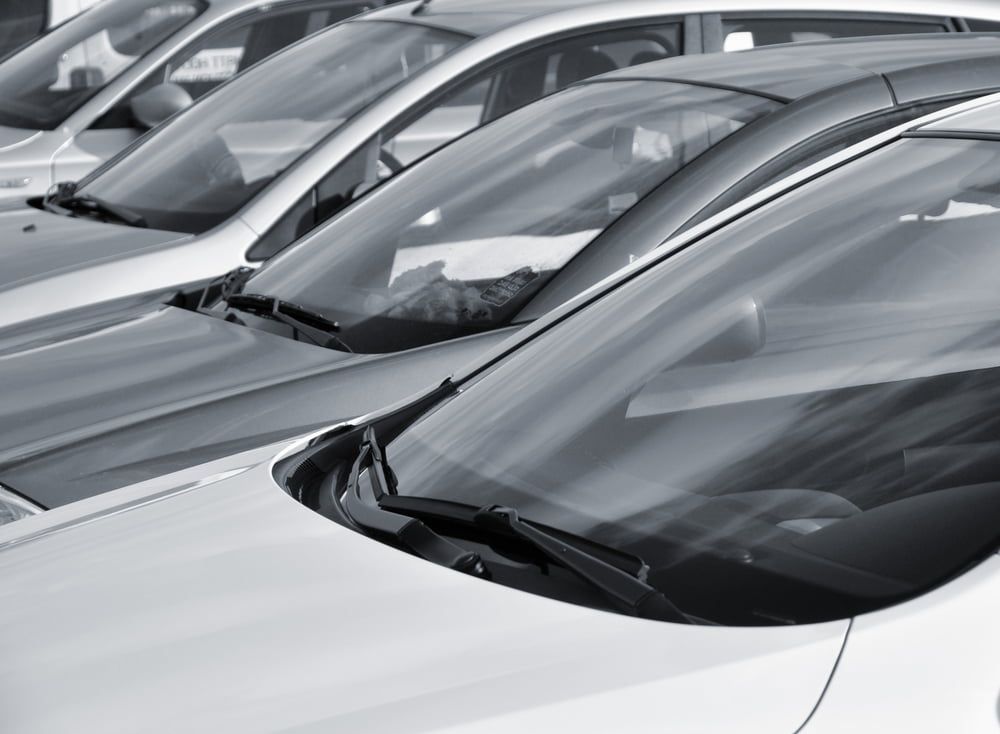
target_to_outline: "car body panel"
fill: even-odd
[[[927,123],[919,128],[921,131],[931,133],[949,131],[957,131],[970,134],[983,133],[988,136],[993,136],[1000,133],[1000,110],[994,105],[980,104],[978,105],[970,105],[968,109],[956,114],[942,117],[942,119]]]
[[[88,512],[91,500],[0,529],[0,695],[6,725],[19,732],[103,731],[396,732],[404,721],[408,730],[473,732],[557,729],[571,723],[574,731],[694,731],[795,732],[818,701],[842,647],[848,623],[772,628],[695,627],[634,619],[538,597],[456,573],[375,542],[332,523],[295,502],[272,482],[269,461],[241,468],[212,467],[212,478],[159,480],[104,496],[118,503],[99,513]]]
[[[834,734],[855,729],[860,721],[871,731],[900,731],[923,734],[951,731],[975,734],[996,732],[1000,718],[1000,655],[992,654],[1000,648],[1000,556],[995,555],[959,579],[908,604],[866,615],[855,620],[831,684],[802,734]],[[871,681],[887,681],[892,685],[871,685]]]
[[[234,258],[232,238],[216,232],[196,240],[189,235],[65,217],[23,206],[0,208],[0,236],[7,236],[3,255],[5,261],[0,292],[0,328],[34,319],[47,313],[68,311],[93,304],[173,287],[172,295],[181,284],[209,280],[226,271]],[[194,246],[198,257],[174,257],[177,251],[188,252]],[[57,310],[48,306],[54,297],[62,307]]]
[[[0,480],[47,508],[283,437],[296,435],[335,419],[370,412],[428,384],[438,382],[463,362],[494,349],[508,331],[446,343],[347,365],[332,352],[220,322],[203,325],[209,318],[174,308],[153,316],[150,297],[122,305],[120,314],[108,305],[22,323],[0,331],[0,377],[18,396],[0,407],[0,423],[18,426],[0,438]],[[681,173],[615,225],[591,247],[597,250],[610,235],[639,257],[660,244],[665,236],[724,190],[788,147],[790,140],[806,140],[841,119],[864,116],[891,107],[893,100],[882,77],[868,72],[857,81],[805,98],[727,140],[689,171]],[[230,241],[222,230],[213,238],[193,239],[176,247],[200,247],[200,277],[209,278],[219,267]],[[144,277],[147,291],[163,290],[182,278],[136,256],[133,277]],[[14,314],[23,303],[38,303],[44,292],[28,287],[0,294],[0,315]],[[64,274],[62,299],[83,305],[88,294],[86,271]],[[129,293],[112,290],[123,282],[107,273],[101,280],[105,298],[122,298]],[[169,346],[169,360],[144,331],[152,325]],[[94,233],[131,232],[126,226],[91,223]],[[555,298],[524,318],[536,318],[576,291]],[[31,209],[41,222],[63,219]],[[186,375],[182,385],[169,382],[179,369]],[[25,214],[12,210],[6,214],[16,223]],[[267,387],[254,381],[267,372]],[[345,388],[350,380],[358,381],[358,390]],[[65,385],[67,389],[49,390],[46,384]]]
[[[443,374],[506,338],[508,329],[390,355],[353,356],[173,307],[139,306],[129,311],[93,314],[91,318],[0,338],[0,371],[6,384],[19,386],[0,405],[0,481],[49,508],[110,488],[119,487],[254,446],[301,434],[338,418],[368,412],[423,388],[433,375]]]
[[[195,270],[203,248],[225,253],[225,262],[212,276],[250,264],[245,257],[252,246],[282,220],[291,207],[336,167],[368,142],[374,132],[401,121],[429,99],[459,85],[472,74],[531,45],[599,27],[617,27],[668,20],[690,24],[708,10],[731,11],[796,10],[802,6],[789,0],[721,0],[710,7],[694,0],[664,4],[656,0],[632,0],[610,3],[588,0],[554,1],[539,5],[528,3],[477,2],[473,7],[438,0],[414,15],[417,3],[405,3],[376,10],[365,18],[402,19],[439,25],[460,31],[483,34],[354,117],[268,186],[226,223],[194,240],[212,239],[212,247],[172,251],[169,256],[175,263],[137,263],[144,271],[173,272],[185,262]],[[44,134],[9,158],[17,165],[6,166],[0,157],[0,198],[7,192],[15,199],[43,192],[51,180],[77,177],[135,134],[127,130],[88,130],[89,125],[143,79],[150,69],[178,50],[184,42],[174,39],[130,70],[75,113],[61,130]],[[97,277],[119,284],[112,297],[125,296],[124,283],[136,282],[139,287],[159,288],[168,284],[163,277],[151,285],[135,276],[136,267],[88,271],[81,293],[92,292],[98,298]],[[872,13],[900,11],[898,3],[885,1],[832,0],[814,8],[816,12],[850,11]],[[444,136],[466,130],[469,121],[460,114],[457,119],[446,119],[438,130],[415,130],[418,139],[409,143],[444,142]],[[949,7],[949,13],[1000,20],[1000,7],[972,1]],[[223,22],[239,11],[217,5],[196,20],[199,27]],[[796,63],[805,65],[797,81],[799,91],[812,87],[822,75],[799,56]],[[940,4],[922,0],[907,8],[907,13],[940,15]],[[845,65],[838,70],[827,70],[826,84],[864,74]],[[53,151],[59,151],[58,164],[45,163],[45,171],[27,170],[28,159],[50,160]],[[51,310],[54,297],[44,297],[32,301],[39,305],[34,317]],[[684,51],[701,51],[694,33],[688,33]],[[399,152],[405,158],[413,158],[412,144]],[[191,274],[176,281],[183,284],[202,276]],[[64,283],[52,283],[52,289],[66,291]],[[788,82],[784,93],[793,94],[795,86]],[[82,305],[78,299],[65,308]],[[57,167],[54,176],[50,176],[50,165]]]
[[[0,187],[0,202],[7,200],[15,201],[44,194],[56,181],[80,179],[136,139],[142,131],[128,129],[90,130],[91,125],[145,80],[148,74],[180,50],[221,25],[249,11],[269,9],[295,0],[206,0],[206,10],[181,29],[139,59],[70,115],[60,127],[54,130],[30,131],[35,137],[35,144],[29,149],[23,149],[16,155],[9,155],[0,147],[0,181],[30,181],[22,186]]]
[[[98,263],[127,256],[150,248],[173,244],[189,239],[189,235],[144,229],[138,229],[84,219],[75,219],[28,207],[0,209],[0,242],[5,243],[3,268],[0,272],[0,304],[18,288],[32,281],[48,278],[93,263]],[[5,304],[4,311],[17,306]]]

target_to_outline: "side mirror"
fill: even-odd
[[[84,66],[73,68],[70,72],[69,76],[70,84],[70,88],[74,90],[87,89],[102,86],[105,82],[104,74],[101,68],[93,66]]]
[[[767,337],[767,328],[763,305],[755,298],[749,297],[737,305],[730,325],[685,358],[681,364],[686,365],[733,362],[752,357],[765,346]]]
[[[160,124],[176,113],[185,109],[193,103],[191,95],[182,87],[176,84],[167,82],[158,85],[134,97],[130,103],[132,114],[139,123],[150,129]]]
[[[684,358],[652,379],[631,398],[626,411],[627,418],[661,416],[713,404],[713,389],[719,377],[697,368],[736,362],[755,356],[766,345],[766,323],[763,304],[754,297],[748,297],[726,310],[728,326]]]

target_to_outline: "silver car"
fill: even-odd
[[[1000,655],[1000,426],[994,415],[1000,387],[1000,292],[996,287],[1000,214],[1000,98],[884,134],[782,182],[667,245],[524,330],[435,389],[373,416],[85,500],[0,529],[0,698],[5,733],[476,734],[571,732],[575,734],[996,734]]]
[[[965,17],[1000,20],[1000,8],[993,2],[948,3],[914,0],[902,16],[895,0],[826,0],[822,4],[779,0],[727,0],[714,6],[705,0],[598,2],[582,0],[438,0],[396,4],[312,36],[234,80],[75,186],[65,186],[58,195],[0,213],[0,240],[8,267],[0,272],[0,326],[89,304],[210,279],[239,266],[255,266],[317,226],[384,179],[466,131],[582,78],[668,56],[820,37],[969,30]],[[169,107],[177,85],[168,83],[142,102]],[[55,178],[77,178],[66,166],[56,161]],[[87,130],[97,138],[121,131]]]
[[[0,63],[0,200],[44,194],[54,181],[80,178],[136,139],[140,134],[247,67],[296,40],[384,1],[346,0],[108,0],[63,24]],[[10,20],[10,33],[22,24]],[[0,43],[4,33],[4,21],[0,21]]]
[[[0,18],[0,59],[19,49],[47,31],[95,4],[96,0],[5,0]]]

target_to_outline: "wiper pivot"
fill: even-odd
[[[317,345],[324,347],[335,347],[353,354],[352,349],[335,334],[341,330],[338,323],[295,304],[269,296],[253,294],[235,294],[225,298],[225,303],[231,308],[283,323],[304,336]]]
[[[92,214],[117,220],[133,227],[144,228],[148,227],[145,218],[125,207],[109,203],[103,199],[89,194],[75,194],[75,184],[61,184],[54,195],[46,196],[43,203],[46,209],[59,213],[77,213]]]
[[[392,537],[400,544],[424,559],[446,567],[483,578],[489,578],[489,573],[478,554],[460,547],[434,532],[421,520],[403,515],[382,508],[377,504],[380,498],[395,491],[395,476],[387,464],[373,427],[369,426],[365,432],[359,453],[353,465],[347,482],[343,505],[349,520],[359,527]],[[370,468],[369,476],[373,485],[375,504],[371,505],[365,502],[360,495],[360,473],[365,464]]]

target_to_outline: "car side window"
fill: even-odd
[[[48,0],[4,0],[2,15],[0,15],[0,58],[18,48],[42,33],[45,29],[47,22]]]
[[[681,42],[681,24],[671,23],[660,26],[605,31],[570,38],[529,53],[473,77],[435,106],[394,134],[384,137],[383,148],[399,166],[405,167],[457,137],[483,124],[564,88],[575,82],[607,72],[678,55]]]
[[[134,99],[160,85],[179,87],[185,100],[190,104],[252,65],[298,40],[363,10],[365,6],[357,2],[314,3],[296,4],[253,11],[212,31],[197,39],[154,70],[124,99],[91,127],[95,129],[142,127],[134,118],[130,108]]]
[[[313,195],[301,199],[250,251],[248,259],[262,260],[272,256],[373,188],[418,160],[475,128],[581,80],[604,73],[678,55],[681,48],[681,22],[638,28],[607,30],[566,39],[529,52],[471,77],[418,116],[393,130],[383,131],[331,172],[315,189]],[[306,205],[312,200],[314,217],[306,215]]]
[[[806,14],[798,18],[784,14],[780,16],[753,16],[745,17],[724,15],[722,19],[723,50],[729,52],[776,44],[849,37],[880,35],[946,32],[950,30],[946,22],[939,18],[913,19],[895,19],[883,17],[846,16],[838,17],[815,16]]]

